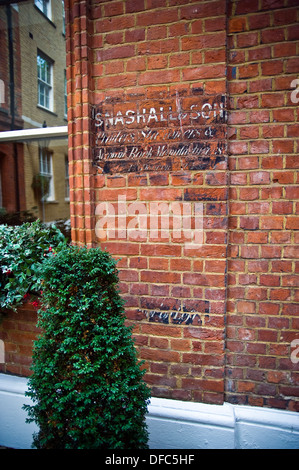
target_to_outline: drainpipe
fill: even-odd
[[[8,33],[8,40],[9,62],[10,90],[10,102],[11,124],[11,130],[15,130],[15,90],[14,67],[14,58],[13,35],[13,30],[12,17],[11,6],[7,4],[6,10]],[[16,203],[16,209],[18,213],[20,210],[20,190],[19,186],[18,163],[18,154],[17,143],[13,142],[13,147],[14,167],[15,179]]]

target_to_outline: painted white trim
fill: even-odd
[[[22,115],[22,120],[27,123],[35,127],[39,128],[43,127],[43,124],[33,120],[30,118],[24,115]]]
[[[229,404],[214,405],[157,398],[153,397],[148,408],[147,422],[150,435],[149,442],[150,449],[299,449],[299,413],[281,410]],[[26,424],[26,412],[22,409],[22,405],[31,401],[24,395],[28,385],[26,378],[0,374],[0,445],[20,449],[30,449],[32,440],[32,435],[37,429],[34,423]]]
[[[33,129],[26,129],[10,131],[6,131],[0,132],[0,142],[24,141],[27,140],[36,140],[48,138],[53,138],[51,139],[60,138],[64,138],[68,136],[68,126],[57,126],[55,127],[45,127]]]
[[[31,449],[32,435],[38,429],[34,423],[28,424],[26,422],[27,414],[22,408],[23,404],[29,404],[30,400],[24,395],[27,388],[27,379],[25,378],[0,374],[0,445],[17,449]]]

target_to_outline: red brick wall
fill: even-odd
[[[186,1],[156,1],[96,2],[90,5],[89,20],[85,18],[85,2],[71,3],[66,8],[69,20],[68,46],[69,76],[73,78],[69,83],[69,97],[71,140],[71,167],[73,241],[79,243],[99,244],[118,258],[122,294],[125,299],[128,322],[135,324],[134,334],[141,358],[146,361],[147,371],[146,378],[156,396],[216,403],[222,403],[224,391],[224,339],[226,283],[227,215],[227,183],[226,128],[224,115],[219,119],[219,104],[226,92],[226,1],[220,1],[191,4]],[[195,163],[183,158],[160,159],[157,167],[157,155],[140,163],[139,171],[132,171],[128,162],[110,160],[110,173],[101,172],[101,160],[98,168],[91,165],[92,150],[86,144],[95,145],[94,136],[95,130],[88,117],[88,103],[95,106],[95,113],[125,113],[129,110],[163,108],[163,113],[171,106],[174,111],[179,106],[190,115],[190,107],[204,104],[205,100],[218,109],[217,118],[199,119],[194,125],[203,133],[209,125],[217,133],[204,143],[211,147],[211,158],[205,159],[201,153]],[[175,239],[171,229],[167,238],[163,238],[160,231],[155,238],[144,234],[133,240],[128,237],[111,239],[95,236],[95,211],[99,203],[109,201],[117,210],[118,196],[127,198],[128,205],[136,203],[146,208],[148,218],[150,202],[189,203],[193,211],[196,203],[203,203],[204,244],[198,248],[186,249],[185,238]],[[118,129],[135,133],[144,127],[142,121],[140,126],[115,125],[111,134],[107,126],[102,129],[114,136]],[[146,129],[179,131],[181,127],[178,122],[164,125],[162,120]],[[154,148],[153,142],[143,142],[139,150]],[[220,139],[222,144],[218,161],[214,152]],[[148,165],[165,170],[146,171]],[[170,141],[166,139],[159,144],[167,144],[170,152]],[[185,131],[191,123],[182,122]],[[84,131],[81,135],[76,134],[78,128]]]
[[[4,347],[4,363],[0,363],[0,372],[23,376],[28,376],[31,374],[30,367],[32,360],[32,350],[33,342],[36,338],[39,331],[36,326],[37,322],[37,309],[28,303],[26,303],[15,312],[12,311],[4,315],[0,324],[0,340],[4,342],[0,345]]]
[[[90,2],[67,2],[70,144],[73,239],[75,243],[99,244],[121,259],[119,263],[122,294],[127,301],[126,311],[129,322],[135,322],[135,336],[141,358],[146,360],[148,382],[156,396],[220,403],[226,401],[295,409],[298,404],[298,366],[291,361],[292,340],[298,338],[298,316],[295,285],[296,208],[297,104],[290,102],[291,83],[298,72],[298,34],[296,2],[242,1],[238,2],[212,1],[141,1]],[[217,95],[228,95],[228,127],[222,129],[228,141],[228,158],[212,162],[213,150],[207,166],[195,167],[179,165],[174,157],[162,162],[164,171],[145,171],[140,155],[138,171],[128,171],[128,165],[117,158],[123,146],[98,148],[92,116],[106,117],[106,123],[97,129],[112,139],[114,129],[138,132],[135,126],[124,128],[123,121],[109,122],[112,113],[141,109],[146,105],[155,107],[159,99],[163,107],[176,97],[181,105],[185,99],[217,99]],[[118,196],[125,196],[130,203],[145,203],[147,208],[151,201],[203,202],[204,243],[197,252],[187,253],[183,241],[142,238],[107,240],[108,231],[95,238],[99,217],[94,214],[100,202],[111,202],[117,214]],[[218,125],[213,120],[209,122],[214,128]],[[221,140],[217,132],[213,141]]]
[[[135,323],[134,335],[140,356],[146,363],[146,378],[155,396],[215,403],[227,402],[298,410],[298,365],[294,339],[299,339],[296,252],[298,221],[295,216],[298,205],[297,182],[298,104],[291,101],[292,83],[298,73],[298,9],[295,1],[214,1],[192,2],[185,0],[98,1],[68,0],[66,4],[67,24],[68,102],[72,237],[74,243],[107,248],[119,261],[121,293],[125,299],[128,324]],[[145,219],[148,223],[150,203],[184,204],[203,209],[203,245],[186,249],[186,238],[175,238],[172,226],[166,238],[139,231],[137,239],[119,234],[113,239],[113,230],[100,231],[103,203],[115,210],[116,220],[120,221],[123,209],[145,208]],[[203,145],[195,158],[174,152],[183,142],[179,137],[171,146],[170,135],[190,135],[183,132],[191,127],[204,132],[199,139],[189,142],[191,150]],[[206,102],[216,106],[227,97],[228,118],[227,124],[219,112],[195,121],[193,111]],[[146,128],[141,117],[137,123],[137,113],[163,107],[159,119],[148,119]],[[139,155],[128,162],[119,154],[133,152],[127,139],[137,138]],[[129,110],[135,111],[135,123],[124,117]],[[158,154],[157,145],[167,145],[166,154]],[[125,222],[134,226],[134,210]],[[119,206],[119,196],[126,197],[127,206]],[[116,145],[118,131],[124,139]],[[165,142],[155,141],[152,131]],[[182,121],[174,117],[180,108]],[[162,119],[167,108],[167,123]],[[138,140],[143,129],[147,134]]]
[[[299,29],[298,25],[299,11],[297,1],[264,1],[235,1],[230,3],[230,16],[228,30],[229,52],[229,89],[230,103],[229,120],[230,214],[228,278],[229,282],[227,308],[227,368],[226,397],[228,401],[293,409],[298,408],[298,365],[291,363],[291,342],[298,337],[298,237],[298,180],[298,103],[292,102],[291,94],[295,89],[291,82],[298,77],[299,68],[298,49]]]

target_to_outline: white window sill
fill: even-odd
[[[39,104],[37,104],[37,108],[38,108],[51,114],[57,117],[58,116],[54,111]]]
[[[41,201],[47,204],[57,204],[60,202],[54,199],[45,199],[47,200],[43,200]]]

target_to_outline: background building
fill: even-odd
[[[27,129],[67,126],[65,37],[64,22],[64,9],[62,0],[41,1],[35,0],[1,7],[1,35],[4,54],[2,60],[6,66],[3,71],[3,80],[6,96],[5,106],[9,108],[9,101],[12,95],[12,89],[7,85],[13,81],[6,81],[8,70],[15,83],[14,88],[14,116],[6,116],[6,127],[12,130],[20,128]],[[36,216],[45,221],[69,218],[69,204],[66,139],[62,140],[44,138],[40,140],[31,139],[22,144],[5,144],[19,147],[18,162],[15,166],[20,181],[21,191],[19,188],[18,204],[13,204],[8,195],[10,190],[6,176],[5,163],[9,158],[2,158],[2,205],[9,212],[16,210],[32,210]],[[9,39],[14,46],[9,48]],[[15,67],[8,66],[13,62]]]
[[[22,113],[22,99],[20,35],[19,24],[19,15],[17,6],[0,6],[0,45],[1,49],[0,64],[1,95],[0,112],[0,131],[8,131],[23,128]],[[0,145],[0,207],[4,207],[9,212],[14,212],[26,209],[24,179],[23,145],[7,142]]]

